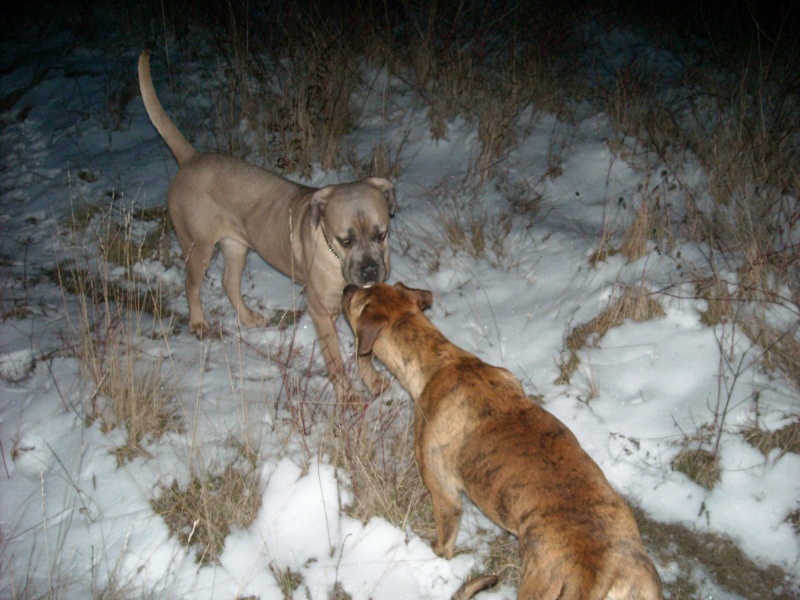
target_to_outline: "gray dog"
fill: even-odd
[[[204,316],[200,295],[201,284],[218,243],[224,258],[223,286],[242,324],[247,327],[264,326],[265,318],[245,305],[241,292],[241,279],[248,250],[253,249],[269,264],[305,287],[309,311],[315,326],[323,357],[339,401],[352,401],[355,396],[344,368],[334,321],[341,312],[342,291],[346,283],[362,286],[386,280],[390,269],[388,238],[390,218],[396,205],[392,182],[378,177],[317,189],[298,184],[231,156],[198,153],[169,118],[157,98],[150,73],[150,51],[143,51],[138,60],[139,82],[144,105],[153,124],[176,158],[179,168],[167,191],[169,213],[182,249],[187,272],[186,283],[190,328],[200,338],[212,331]],[[360,376],[371,392],[378,393],[388,384],[368,359],[359,358]]]

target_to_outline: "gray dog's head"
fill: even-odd
[[[371,177],[355,182],[328,186],[317,191],[311,199],[311,219],[314,227],[320,227],[332,251],[339,259],[345,283],[361,286],[383,281],[389,276],[390,264],[388,238],[390,217],[394,214],[396,202],[392,183],[382,178]]]

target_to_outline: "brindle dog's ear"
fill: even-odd
[[[394,288],[404,297],[416,303],[418,307],[421,311],[429,308],[432,304],[433,297],[431,292],[427,290],[410,288],[400,282],[394,283]]]
[[[357,344],[357,355],[362,356],[372,353],[374,344],[376,340],[389,323],[389,317],[385,314],[367,309],[358,317],[356,334]]]

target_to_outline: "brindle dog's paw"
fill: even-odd
[[[392,380],[382,375],[378,374],[374,379],[367,384],[368,389],[373,396],[378,396],[389,390],[392,384]]]

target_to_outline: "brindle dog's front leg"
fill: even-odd
[[[360,402],[361,398],[353,389],[351,381],[345,369],[341,353],[338,335],[335,328],[335,322],[340,312],[332,312],[321,303],[313,300],[309,293],[309,311],[315,326],[320,344],[321,351],[332,383],[339,402],[348,403]],[[370,356],[359,356],[358,363],[360,377],[371,393],[377,395],[389,388],[390,380],[378,373],[373,364]]]
[[[390,387],[390,380],[378,372],[373,364],[371,355],[367,355],[358,357],[359,374],[361,379],[373,395],[379,395]]]

